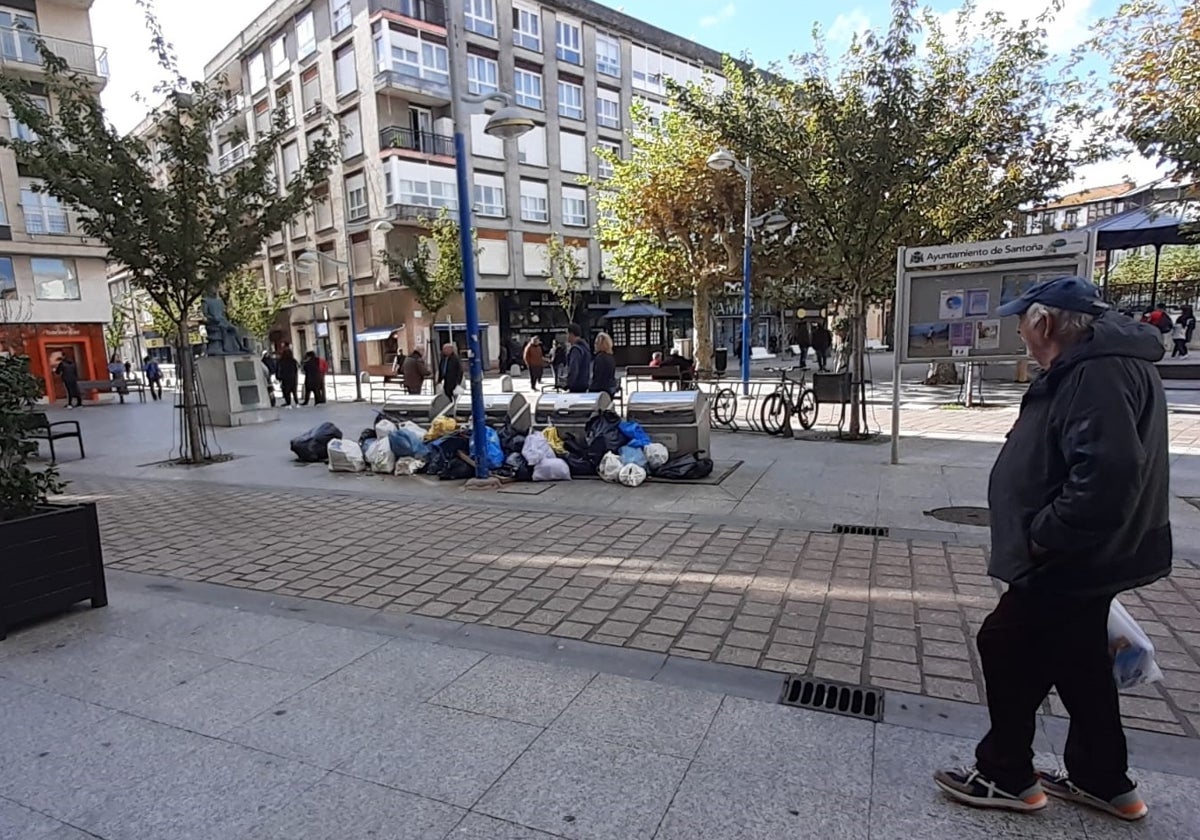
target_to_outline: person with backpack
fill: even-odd
[[[1158,329],[1163,341],[1165,350],[1171,350],[1173,346],[1173,340],[1171,336],[1174,324],[1170,316],[1167,312],[1165,304],[1159,303],[1156,307],[1145,315],[1143,320]]]
[[[159,364],[154,360],[152,356],[148,355],[143,359],[143,371],[146,377],[147,385],[152,399],[157,400],[162,400],[162,373]]]

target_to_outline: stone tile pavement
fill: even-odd
[[[972,703],[982,700],[982,677],[972,638],[998,596],[997,585],[985,575],[985,548],[935,542],[901,541],[753,526],[533,510],[372,499],[360,495],[244,490],[187,482],[102,480],[90,477],[73,483],[70,493],[99,501],[107,563],[112,568],[503,628],[787,673],[799,673]],[[1200,568],[1184,560],[1171,578],[1122,598],[1154,640],[1167,679],[1124,697],[1123,712],[1130,726],[1194,738],[1200,730]],[[1049,711],[1062,712],[1052,697]]]
[[[175,584],[128,585],[114,579],[109,608],[79,611],[15,633],[0,648],[0,837],[21,840],[336,840],[373,837],[395,840],[764,840],[795,836],[850,840],[1125,840],[1193,840],[1200,817],[1200,768],[1186,776],[1145,769],[1135,771],[1152,810],[1148,820],[1133,828],[1058,802],[1039,815],[1020,817],[974,812],[944,801],[928,780],[934,767],[969,762],[974,741],[884,722],[879,724],[828,715],[599,670],[589,658],[553,663],[430,641],[367,622],[342,624],[299,620],[264,604],[274,596],[245,593],[238,606],[175,597]],[[1059,765],[1052,742],[1042,737],[1041,766]]]

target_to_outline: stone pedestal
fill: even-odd
[[[255,356],[247,355],[207,356],[196,360],[196,370],[203,388],[203,393],[214,425],[226,427],[242,426],[279,420],[277,409],[271,407],[265,371],[260,360]]]

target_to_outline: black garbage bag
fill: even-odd
[[[310,463],[328,461],[328,446],[331,441],[342,437],[342,431],[332,423],[326,422],[291,440],[290,445],[291,450],[300,461]]]
[[[598,474],[598,469],[597,464],[593,463],[586,453],[582,454],[578,454],[568,451],[563,459],[567,464],[572,477],[594,476]]]
[[[439,480],[463,480],[472,478],[475,474],[475,468],[466,462],[456,456],[439,476]]]
[[[561,432],[560,437],[564,447],[568,453],[579,455],[585,455],[588,450],[586,443],[582,441],[571,432]]]
[[[506,420],[502,428],[498,430],[498,435],[500,444],[502,451],[506,456],[513,453],[520,453],[524,444],[526,436],[517,432],[512,426],[510,422]]]
[[[589,447],[597,440],[603,441],[605,452],[617,452],[629,442],[629,438],[620,428],[621,418],[613,411],[604,411],[589,420],[585,427],[585,441]]]
[[[376,433],[374,427],[363,430],[360,434],[358,441],[361,449],[365,451],[370,442],[376,440]]]
[[[687,453],[678,455],[656,468],[650,469],[650,474],[656,478],[675,480],[696,480],[704,478],[712,473],[714,466],[712,459],[705,456],[705,451],[701,450],[694,453]]]
[[[510,454],[506,457],[505,465],[513,471],[513,477],[515,481],[522,482],[528,482],[532,481],[532,469],[522,454],[518,452]]]

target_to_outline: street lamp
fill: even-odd
[[[759,228],[766,232],[777,232],[789,226],[792,222],[781,213],[773,212],[752,218],[752,163],[749,155],[742,164],[729,150],[721,148],[707,158],[706,164],[712,171],[726,171],[733,168],[745,181],[743,278],[743,308],[741,338],[742,345],[740,358],[743,396],[749,396],[751,325],[751,258],[754,229]]]

